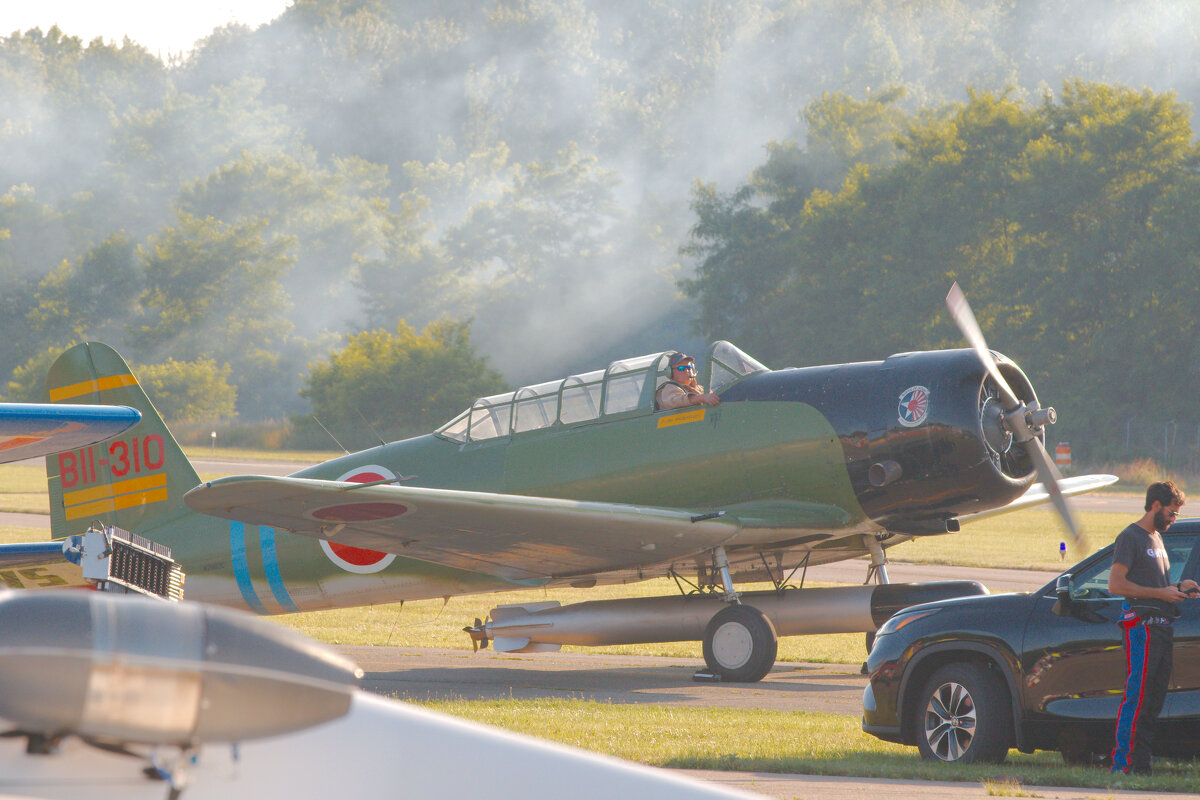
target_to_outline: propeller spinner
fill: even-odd
[[[991,351],[988,347],[974,315],[961,289],[955,281],[947,295],[946,304],[958,327],[977,354],[999,391],[999,398],[1003,412],[1001,420],[1002,426],[1012,437],[1014,442],[1026,451],[1052,502],[1070,533],[1073,546],[1081,555],[1087,551],[1087,542],[1083,531],[1076,522],[1059,486],[1062,477],[1047,453],[1039,436],[1045,425],[1054,424],[1057,418],[1053,407],[1040,408],[1036,400],[1024,403],[1015,394],[1002,374]]]

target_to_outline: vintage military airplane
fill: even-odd
[[[49,400],[122,404],[140,409],[144,419],[121,438],[47,458],[54,535],[74,535],[97,519],[167,544],[188,573],[188,597],[269,614],[535,587],[576,586],[694,575],[697,591],[674,597],[498,608],[468,629],[474,639],[504,650],[546,650],[569,644],[701,640],[711,672],[727,680],[758,681],[774,663],[778,635],[874,630],[898,608],[942,596],[983,591],[976,583],[887,584],[884,550],[911,538],[957,531],[959,519],[1053,500],[1066,512],[1061,495],[1093,490],[1116,480],[1110,476],[1086,476],[1059,483],[1042,444],[1043,426],[1055,422],[1016,363],[991,352],[968,330],[974,349],[895,354],[883,361],[771,371],[727,342],[711,345],[702,381],[721,398],[718,406],[662,411],[653,406],[671,351],[615,362],[607,368],[484,398],[429,435],[385,444],[310,467],[287,477],[238,476],[202,483],[120,355],[102,343],[81,344],[65,352],[48,373]],[[786,588],[791,577],[805,566],[868,555],[875,586],[820,588]],[[733,581],[773,580],[774,591],[738,594]]]

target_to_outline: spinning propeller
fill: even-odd
[[[955,281],[947,295],[946,304],[958,327],[975,351],[999,390],[1003,412],[1002,425],[1013,436],[1013,441],[1025,450],[1057,511],[1070,532],[1073,545],[1081,555],[1087,550],[1087,543],[1083,531],[1076,523],[1059,486],[1062,476],[1048,455],[1039,436],[1045,425],[1054,423],[1057,417],[1053,407],[1041,408],[1035,399],[1026,404],[1018,398],[1001,373],[994,357],[988,347],[974,315],[961,289]]]

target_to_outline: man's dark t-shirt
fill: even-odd
[[[1149,533],[1135,523],[1130,525],[1119,534],[1115,541],[1113,553],[1113,562],[1128,566],[1127,578],[1132,582],[1142,586],[1161,588],[1169,586],[1170,564],[1166,548],[1159,533]],[[1172,620],[1177,614],[1177,609],[1169,602],[1148,598],[1127,599],[1127,603],[1142,616],[1162,616]]]

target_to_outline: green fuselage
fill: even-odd
[[[667,354],[642,359],[622,371],[616,361],[605,374],[603,395],[582,392],[601,386],[596,377],[577,385],[567,378],[554,391],[483,399],[441,431],[347,455],[295,473],[295,478],[364,483],[393,481],[405,486],[597,502],[723,516],[732,537],[723,541],[735,571],[747,577],[771,555],[776,569],[809,556],[813,564],[862,555],[877,534],[885,546],[913,535],[944,533],[955,516],[1002,505],[1025,491],[1032,474],[1025,464],[989,449],[980,432],[984,371],[973,351],[906,353],[881,361],[770,372],[760,366],[723,385],[718,406],[654,412],[654,375]],[[122,527],[169,546],[188,574],[187,597],[270,613],[371,604],[507,589],[556,582],[618,582],[667,573],[670,560],[590,561],[587,574],[547,574],[519,582],[480,570],[458,568],[338,544],[334,533],[321,538],[196,513],[182,499],[200,480],[120,355],[102,343],[73,346],[53,365],[47,379],[49,400],[132,406],[142,413],[142,421],[114,440],[47,459],[54,535],[80,534],[94,519]],[[682,571],[699,570],[714,546],[682,539],[672,551]],[[877,485],[867,469],[887,465],[898,478]],[[524,411],[552,405],[527,431]],[[582,419],[580,398],[587,398],[591,419],[566,423],[551,420]],[[1019,377],[1030,399],[1033,392],[1013,364],[1009,380]],[[530,530],[529,544],[538,545],[538,531]]]
[[[536,430],[480,442],[460,443],[429,435],[383,445],[300,470],[294,477],[334,480],[370,480],[394,475],[405,485],[680,508],[701,512],[750,506],[763,509],[832,507],[853,512],[833,522],[849,532],[867,523],[846,476],[842,446],[826,419],[809,405],[791,402],[737,402],[706,409],[651,413],[634,412],[615,418]],[[210,534],[169,540],[189,574],[188,597],[244,606],[266,613],[416,599],[526,587],[488,575],[452,569],[398,556],[376,572],[356,575],[334,561],[314,538],[279,532],[245,526],[196,515]],[[218,553],[199,544],[217,537],[233,541]],[[788,531],[773,527],[772,534],[784,539]]]
[[[296,477],[334,479],[362,464],[380,464],[409,477],[407,485],[706,510],[764,499],[828,503],[852,508],[858,505],[845,474],[843,450],[834,432],[820,412],[801,403],[744,402],[710,408],[639,415],[537,430],[482,442],[453,443],[432,435],[396,442],[326,462],[296,473]]]

